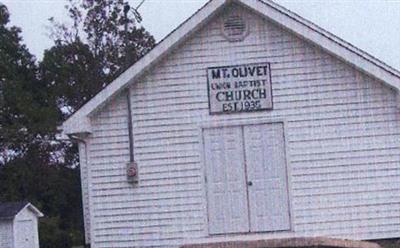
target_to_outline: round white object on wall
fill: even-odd
[[[222,32],[225,38],[230,41],[233,42],[241,41],[245,39],[249,32],[249,28],[244,17],[236,12],[225,17],[222,23]]]

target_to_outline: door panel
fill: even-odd
[[[244,141],[246,162],[247,180],[252,184],[248,187],[250,226],[250,231],[255,232],[270,231],[289,230],[290,228],[286,168],[285,152],[283,130],[283,123],[271,123],[273,124],[254,125],[244,126],[244,131],[245,143]]]
[[[206,129],[203,133],[207,181],[207,193],[209,225],[209,234],[215,234],[249,232],[248,208],[246,187],[244,161],[243,140],[241,127],[231,127],[227,128]]]

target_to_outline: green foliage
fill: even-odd
[[[53,34],[55,41],[55,46],[45,52],[44,58],[41,64],[41,71],[57,99],[58,105],[68,114],[76,110],[85,103],[131,65],[153,48],[155,44],[154,38],[143,28],[138,28],[136,24],[136,17],[133,12],[124,13],[124,7],[129,5],[125,0],[113,0],[95,1],[91,0],[77,1],[69,0],[68,13],[74,24],[70,27],[58,23],[51,19],[54,27]]]
[[[13,150],[13,155],[17,154],[22,155],[26,153],[29,144],[43,140],[43,138],[48,139],[50,134],[54,134],[55,128],[54,123],[57,118],[58,112],[54,106],[54,102],[46,90],[46,83],[38,79],[38,71],[34,59],[25,46],[21,44],[20,30],[15,27],[8,27],[8,13],[5,7],[2,7],[0,22],[0,90],[1,94],[0,99],[0,153],[2,154],[0,162],[10,160],[9,151]]]
[[[0,201],[28,200],[38,207],[46,215],[40,222],[40,239],[41,247],[70,247],[74,245],[82,245],[84,241],[79,170],[76,145],[55,139],[58,134],[57,127],[67,118],[114,79],[123,71],[155,46],[154,38],[142,28],[137,27],[138,13],[134,11],[124,12],[128,6],[125,0],[106,0],[102,1],[84,0],[70,0],[66,8],[73,23],[71,27],[61,24],[52,19],[54,46],[45,52],[43,61],[38,64],[22,42],[20,28],[9,26],[9,13],[4,5],[0,5]]]
[[[40,220],[39,227],[41,248],[55,248],[53,247],[62,248],[70,248],[73,244],[69,234],[65,231],[59,228],[62,223],[58,217],[45,217]]]
[[[101,82],[104,77],[104,73],[87,45],[78,40],[70,44],[64,44],[58,43],[45,53],[41,66],[42,75],[46,82],[48,82],[48,86],[53,95],[56,96],[58,106],[60,109],[65,108],[66,117],[74,110],[76,110],[103,88],[104,85],[93,82]]]
[[[78,169],[71,169],[65,166],[52,164],[48,161],[47,150],[40,151],[33,148],[23,157],[14,159],[3,166],[0,170],[0,193],[0,201],[15,201],[25,199],[31,202],[41,210],[45,215],[40,224],[40,229],[41,247],[65,247],[61,245],[68,244],[68,248],[73,240],[78,244],[83,244],[83,236],[81,196],[79,173]],[[52,244],[59,244],[55,246]]]

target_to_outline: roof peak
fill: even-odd
[[[13,219],[18,213],[24,209],[24,208],[29,207],[31,211],[35,213],[38,217],[42,217],[43,215],[40,211],[29,202],[26,200],[22,200],[24,201],[6,202],[0,202],[0,219]]]
[[[91,132],[90,116],[103,106],[105,103],[120,93],[152,67],[164,58],[174,49],[201,27],[220,10],[224,8],[232,3],[236,3],[256,13],[303,38],[309,42],[318,46],[322,49],[361,71],[383,82],[390,87],[400,92],[400,72],[338,37],[287,9],[270,0],[211,0],[168,35],[153,49],[141,59],[128,69],[63,123],[62,129],[64,135],[70,135]]]

